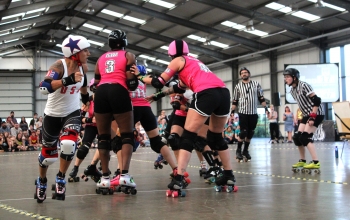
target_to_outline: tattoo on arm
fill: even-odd
[[[166,90],[162,92],[166,95],[166,96],[174,93],[173,87],[171,87]]]
[[[59,72],[59,79],[61,79],[63,75],[64,71],[63,65],[61,61],[62,60],[58,60],[53,64],[51,65],[49,69],[56,71],[58,74]]]

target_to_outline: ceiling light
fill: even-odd
[[[315,2],[315,7],[320,8],[325,7],[324,2],[321,0],[317,0],[316,4]]]
[[[66,30],[73,30],[73,28],[71,24],[71,21],[69,20],[66,27]]]
[[[255,30],[253,22],[253,20],[249,20],[246,26],[246,30],[249,31],[254,31]]]
[[[89,13],[94,13],[95,11],[93,7],[91,2],[89,3],[88,4],[88,5],[86,9],[86,12]]]
[[[207,37],[204,43],[203,41],[203,45],[207,46],[211,45],[211,43],[209,39]]]
[[[49,41],[51,43],[56,42],[52,34]]]

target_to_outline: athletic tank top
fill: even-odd
[[[101,77],[101,79],[99,85],[106,84],[119,84],[123,86],[124,88],[128,89],[126,83],[126,65],[127,67],[126,51],[122,50],[117,50],[119,51],[111,51],[107,52],[101,56],[100,57],[98,61],[99,70]]]
[[[146,85],[140,81],[138,81],[138,85],[137,89],[133,91],[129,91],[130,96],[132,103],[133,106],[146,106],[150,107],[151,105],[144,99],[146,96]]]
[[[183,69],[179,72],[179,79],[189,88],[194,92],[197,93],[206,89],[215,88],[226,88],[226,87],[223,81],[219,78],[212,72],[210,70],[207,66],[197,59],[192,57],[186,56],[182,56],[184,57],[186,62]]]
[[[30,135],[31,144],[37,144],[38,140],[38,138],[36,135],[35,137],[31,136]]]
[[[46,116],[47,115],[54,117],[64,117],[77,110],[80,109],[80,88],[82,87],[84,80],[83,76],[81,82],[72,85],[66,86],[68,87],[63,86],[54,92],[49,94],[44,112]],[[64,69],[64,73],[62,78],[66,77],[69,75],[65,59],[61,59]],[[80,65],[79,69],[81,73],[85,73]]]

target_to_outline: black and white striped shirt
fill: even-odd
[[[238,113],[245,114],[257,114],[257,108],[259,103],[259,97],[263,97],[263,92],[261,86],[258,81],[253,81],[251,80],[250,82],[246,83],[241,82],[236,85],[233,92],[233,100],[238,101]]]
[[[310,94],[314,93],[314,91],[312,87],[308,83],[301,81],[299,81],[296,87],[292,87],[290,92],[292,96],[297,102],[300,109],[304,117],[309,115],[313,108],[313,104],[314,104],[309,96]],[[324,115],[324,112],[323,105],[321,104],[318,109],[317,114],[318,115]]]

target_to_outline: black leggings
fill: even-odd
[[[279,128],[278,123],[270,123],[270,130],[271,140],[274,140],[279,138]]]

